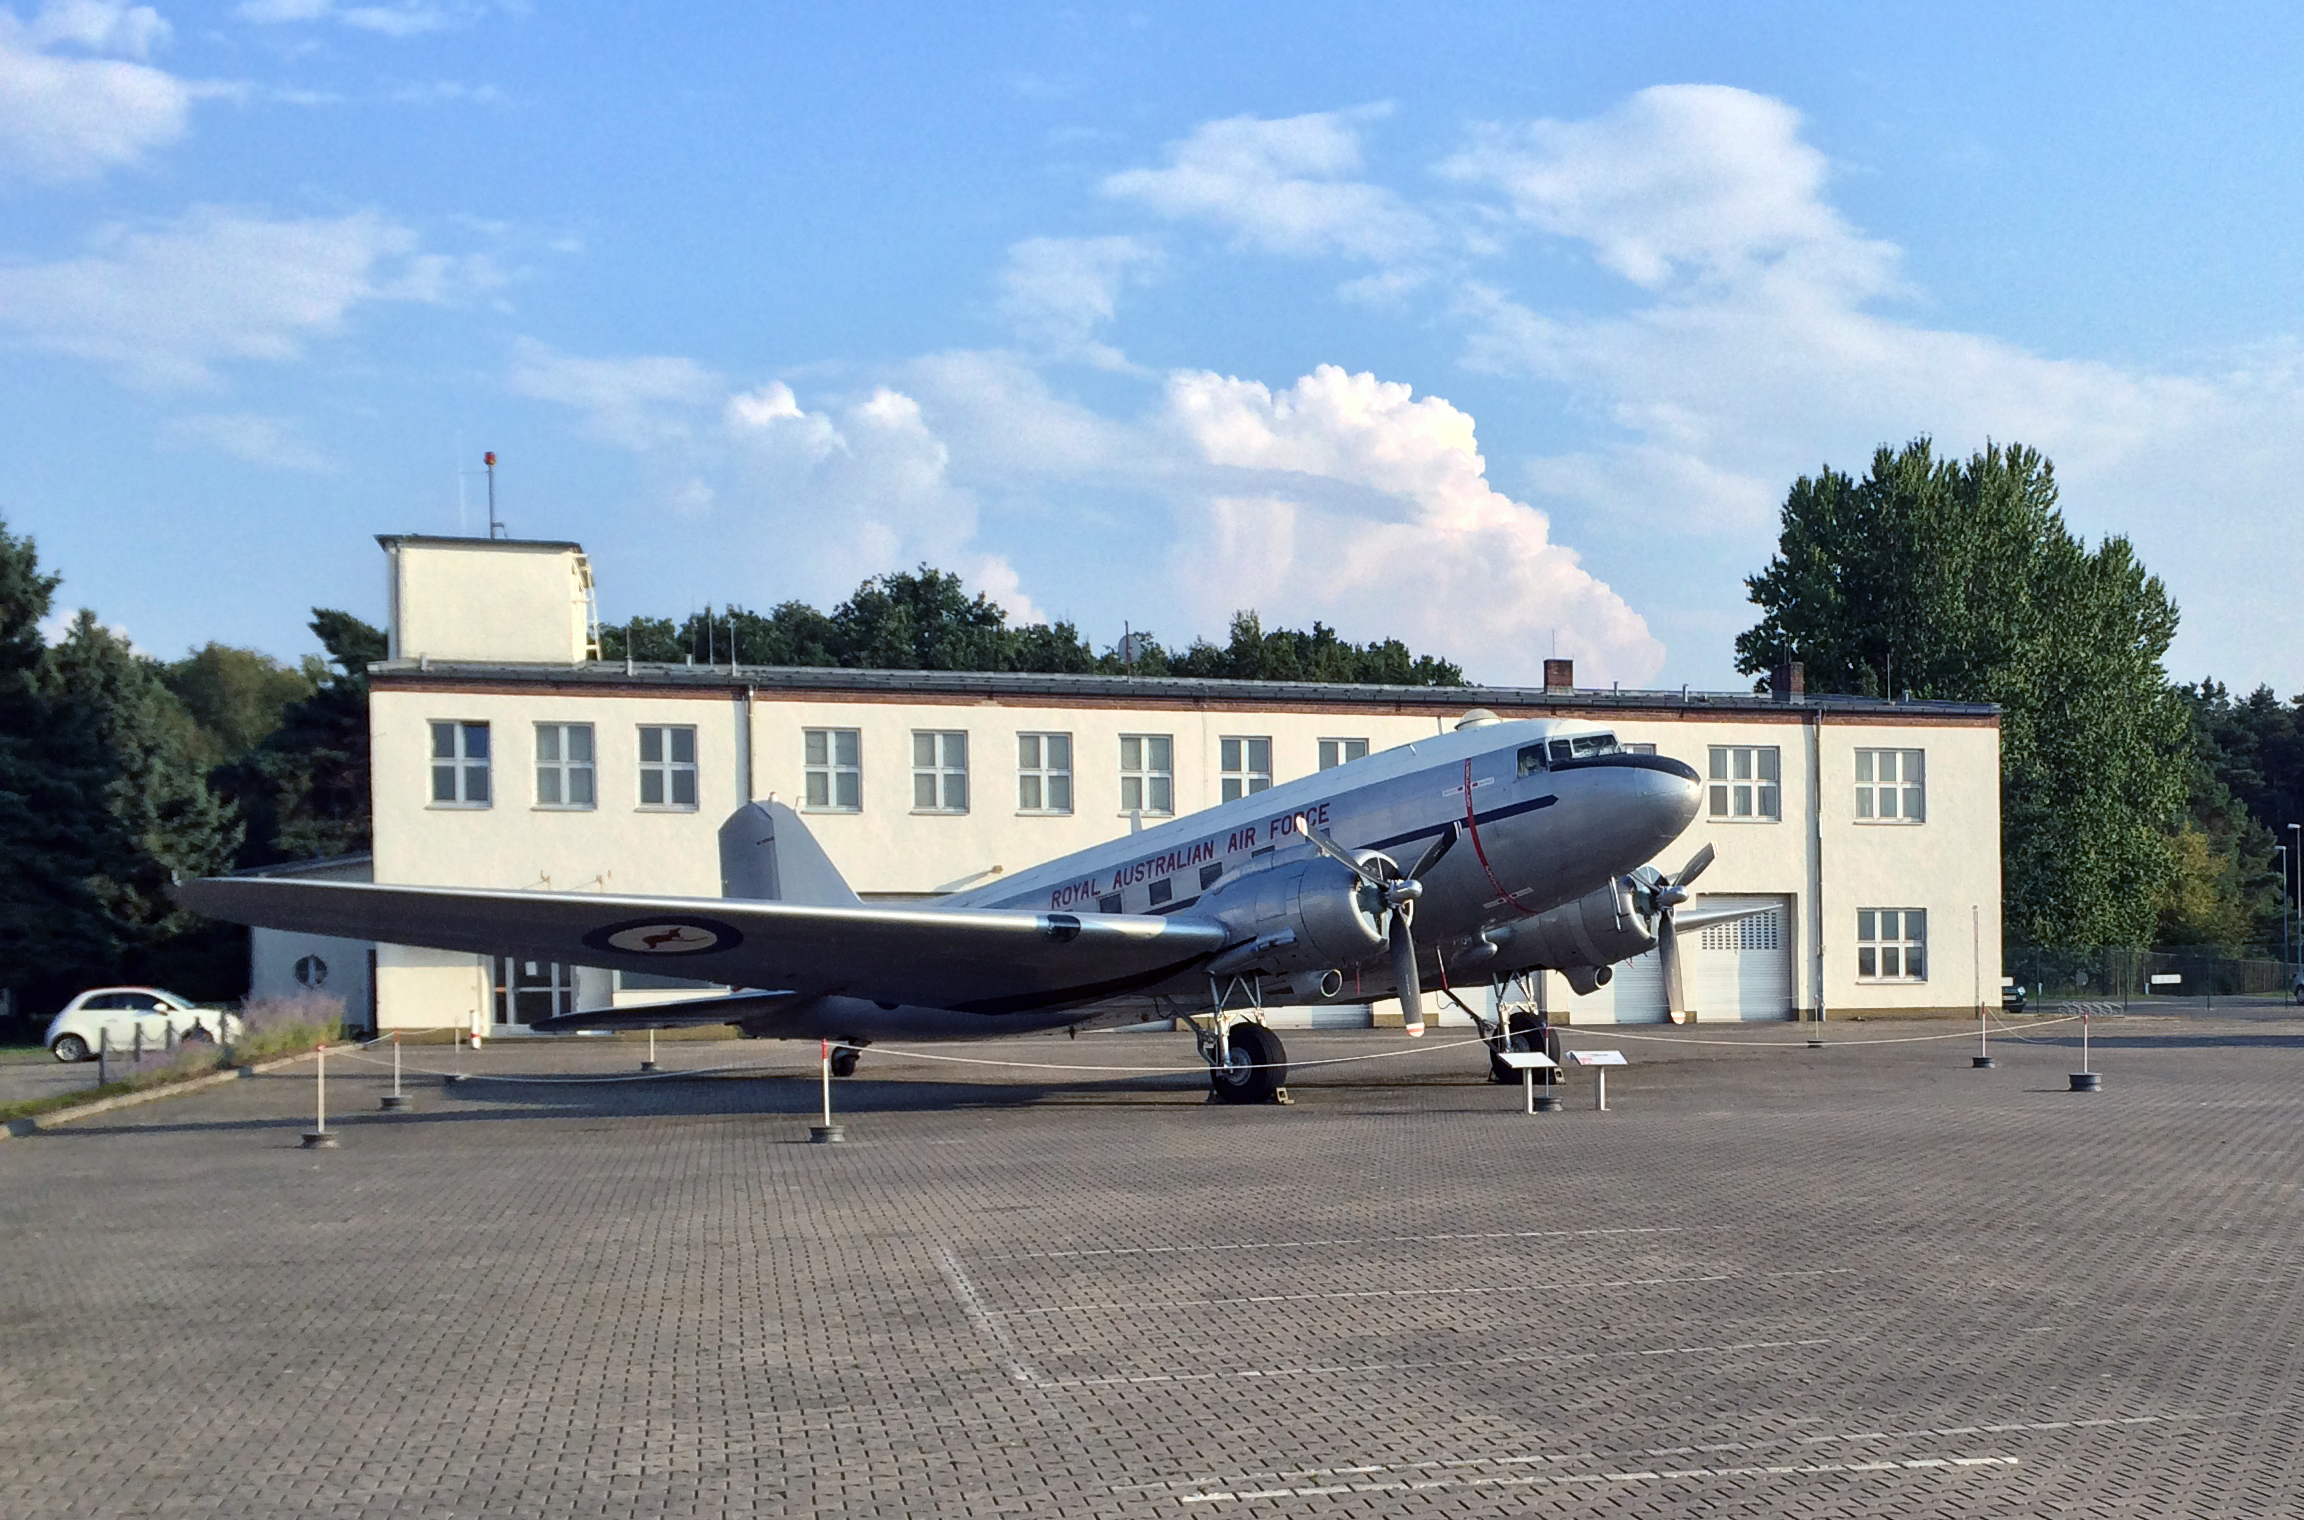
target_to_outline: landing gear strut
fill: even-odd
[[[1549,1013],[1542,1008],[1533,977],[1542,973],[1524,973],[1494,981],[1496,1018],[1490,1021],[1451,992],[1447,994],[1473,1021],[1487,1047],[1491,1081],[1512,1086],[1522,1082],[1522,1076],[1502,1058],[1506,1052],[1539,1052],[1549,1055],[1556,1067],[1563,1059],[1563,1048],[1558,1032],[1550,1026]],[[1548,1087],[1559,1081],[1556,1069],[1536,1073],[1538,1083]]]
[[[1254,978],[1236,977],[1226,986],[1211,979],[1212,1011],[1204,1024],[1194,1023],[1199,1052],[1210,1067],[1211,1100],[1233,1104],[1289,1102],[1284,1085],[1287,1073],[1285,1050],[1278,1036],[1261,1023],[1261,986]],[[1246,1009],[1227,1009],[1234,994],[1245,994]]]

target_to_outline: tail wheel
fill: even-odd
[[[1277,1035],[1260,1025],[1243,1022],[1230,1027],[1224,1064],[1211,1066],[1211,1084],[1214,1095],[1223,1102],[1239,1104],[1269,1102],[1286,1080],[1285,1051]]]
[[[855,1072],[861,1052],[854,1046],[835,1046],[830,1058],[830,1069],[834,1076],[844,1078],[851,1076]]]

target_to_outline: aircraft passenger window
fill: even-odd
[[[1173,897],[1173,885],[1169,880],[1164,879],[1153,882],[1149,890],[1151,903],[1156,906],[1168,903]]]
[[[1544,747],[1540,745],[1529,745],[1521,748],[1518,752],[1517,774],[1523,777],[1544,768]]]
[[[1099,897],[1097,911],[1107,914],[1117,914],[1123,911],[1121,894],[1115,893]]]
[[[1200,875],[1200,887],[1204,891],[1213,885],[1223,874],[1223,864],[1219,862],[1201,867]]]

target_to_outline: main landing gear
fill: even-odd
[[[1451,991],[1445,994],[1473,1021],[1487,1047],[1490,1079],[1497,1084],[1518,1085],[1523,1077],[1503,1059],[1505,1052],[1538,1052],[1548,1055],[1557,1066],[1564,1060],[1562,1042],[1541,1003],[1534,976],[1526,973],[1495,981],[1497,1018],[1487,1019]],[[1558,1081],[1558,1070],[1537,1072],[1536,1081],[1547,1088]]]
[[[1226,986],[1211,979],[1212,1011],[1204,1021],[1193,1021],[1199,1052],[1210,1068],[1211,1101],[1235,1104],[1290,1102],[1284,1085],[1287,1073],[1285,1050],[1278,1035],[1261,1023],[1261,986],[1254,978],[1236,977]],[[1245,994],[1246,1008],[1230,1009],[1227,1005],[1234,994]]]

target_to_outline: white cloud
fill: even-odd
[[[1356,177],[1362,169],[1358,124],[1384,112],[1365,109],[1270,120],[1244,116],[1204,123],[1188,138],[1169,147],[1167,168],[1121,171],[1102,181],[1105,195],[1136,203],[1167,219],[1206,221],[1230,231],[1241,244],[1270,252],[1300,256],[1336,254],[1382,262],[1404,261],[1429,251],[1439,239],[1434,222],[1394,192]]]
[[[1536,680],[1551,648],[1580,660],[1580,680],[1640,683],[1656,673],[1665,652],[1638,614],[1582,567],[1576,553],[1552,542],[1545,514],[1498,492],[1488,480],[1470,416],[1439,397],[1415,398],[1410,387],[1324,365],[1286,390],[1210,373],[1178,373],[1167,385],[1168,419],[1204,460],[1229,474],[1180,508],[1176,577],[1192,594],[1204,625],[1246,606],[1291,622],[1321,618],[1354,637],[1394,636],[1462,663],[1478,680]]]
[[[1096,331],[1115,317],[1122,288],[1149,278],[1163,262],[1158,247],[1136,236],[1088,238],[1034,237],[1012,245],[1000,277],[999,310],[1026,339],[1062,353],[1078,353],[1111,368],[1122,362],[1116,350],[1091,342]]]
[[[641,450],[692,436],[691,411],[714,403],[726,393],[723,379],[687,358],[660,356],[601,359],[570,356],[524,338],[517,343],[509,383],[516,393],[569,406],[583,412],[597,434],[624,447]]]
[[[486,8],[478,5],[439,5],[416,3],[381,5],[342,5],[333,0],[246,0],[234,12],[241,19],[266,25],[331,20],[351,28],[397,38],[411,37],[476,24]]]
[[[216,364],[234,360],[282,361],[298,358],[312,339],[340,333],[356,306],[390,300],[431,302],[445,299],[472,267],[419,252],[416,233],[372,212],[329,218],[281,219],[210,206],[154,228],[112,226],[98,234],[87,254],[54,262],[0,266],[0,328],[23,345],[105,364],[135,383],[160,387],[213,383]]]
[[[53,0],[28,23],[0,7],[0,172],[40,181],[82,180],[137,161],[148,151],[178,140],[187,129],[191,104],[200,88],[143,61],[170,36],[169,24],[152,9],[88,0]]]
[[[330,473],[335,465],[323,450],[302,437],[292,421],[256,413],[240,412],[191,415],[171,420],[162,431],[170,439],[211,448],[238,459],[274,469],[303,473]]]

